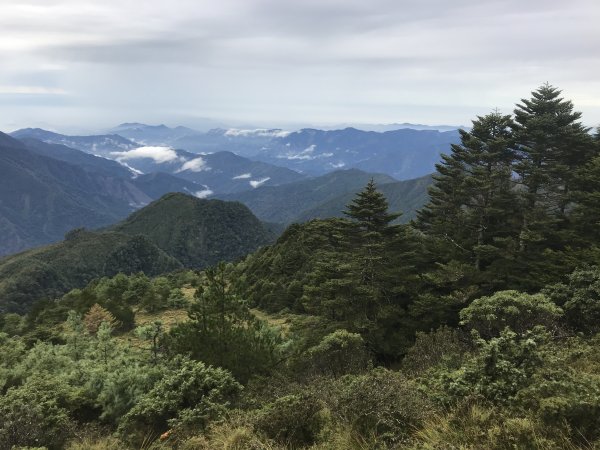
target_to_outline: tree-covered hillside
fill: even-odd
[[[403,215],[398,219],[403,222],[407,222],[415,218],[417,211],[425,205],[428,200],[428,189],[432,182],[431,175],[410,180],[391,182],[379,183],[378,188],[385,196],[389,204],[390,211],[402,211]],[[304,211],[293,220],[296,222],[304,222],[313,219],[320,218],[343,217],[343,213],[346,205],[351,201],[356,192],[353,191],[345,193],[314,207]]]
[[[262,186],[250,191],[220,196],[223,199],[243,202],[259,219],[269,222],[287,224],[297,221],[298,217],[307,211],[334,200],[343,195],[352,195],[363,186],[372,178],[380,184],[397,181],[386,174],[374,174],[355,169],[349,170],[338,170],[322,176],[294,182],[279,186]]]
[[[141,271],[151,276],[181,268],[181,263],[161,250],[147,238],[142,236],[134,236],[112,232],[92,232],[80,229],[69,232],[63,242],[26,251],[0,260],[0,311],[26,312],[37,301],[56,298],[76,287],[82,287],[94,279],[103,276],[110,276],[121,272],[129,274]]]
[[[263,224],[243,205],[239,203],[200,199],[184,194],[172,193],[164,196],[105,231],[89,231],[77,229],[67,233],[63,242],[13,255],[0,260],[0,311],[27,311],[33,303],[43,299],[53,299],[74,288],[81,288],[95,278],[122,273],[128,274],[140,272],[153,276],[183,267],[194,268],[204,268],[222,261],[234,261],[272,241],[276,235],[268,226]]]
[[[246,255],[261,246],[273,241],[274,236],[242,203],[201,199],[181,193],[171,193],[132,214],[128,218],[112,227],[112,230],[131,235],[142,235],[148,238],[163,250],[177,259],[185,266],[191,268],[202,268],[213,265],[221,261],[231,261]]]
[[[0,314],[0,450],[44,445],[49,449],[202,449],[339,450],[558,449],[591,450],[600,448],[600,266],[598,256],[598,199],[600,195],[600,139],[581,124],[581,116],[556,88],[545,84],[517,105],[513,116],[492,112],[473,121],[472,131],[461,131],[461,143],[452,146],[437,168],[427,203],[412,222],[402,224],[373,179],[346,203],[343,217],[291,225],[272,246],[264,247],[240,261],[218,264],[203,271],[180,270],[152,279],[143,274],[104,276],[53,301],[42,302],[26,314]],[[192,218],[186,197],[176,196],[169,213],[175,222]],[[125,225],[151,231],[157,216],[142,214]]]

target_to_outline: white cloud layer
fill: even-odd
[[[122,152],[111,152],[117,161],[123,161],[148,158],[159,164],[174,161],[180,161],[182,160],[172,148],[167,147],[149,146],[145,146]]]
[[[206,161],[201,157],[199,157],[185,162],[177,172],[189,171],[194,172],[198,172],[207,171],[211,169],[211,168],[207,166]]]
[[[404,122],[466,124],[477,114],[484,114],[496,107],[511,112],[515,102],[546,81],[561,87],[591,125],[600,124],[600,51],[600,2],[596,0],[453,0],[223,0],[217,3],[209,0],[1,0],[0,5],[0,130],[43,124],[57,128],[112,126],[119,122],[134,121],[194,125],[207,116],[234,127],[245,136],[258,132],[253,127],[286,127],[285,122],[322,124]]]
[[[235,175],[232,179],[236,180],[239,179],[248,179],[252,177],[252,174],[250,173],[246,173],[236,176]]]
[[[270,180],[270,177],[265,177],[258,180],[250,180],[249,183],[252,188],[256,188],[260,186],[266,182]]]
[[[193,195],[199,198],[206,198],[213,194],[214,192],[206,186],[205,185],[205,189],[195,192]]]
[[[229,129],[225,132],[225,136],[244,137],[287,137],[292,132],[278,129],[233,129]]]

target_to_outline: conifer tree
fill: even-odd
[[[434,176],[434,184],[430,190],[430,201],[418,214],[417,227],[427,234],[429,255],[440,263],[457,262],[449,267],[457,268],[462,264],[464,273],[488,271],[497,273],[478,277],[482,283],[501,282],[505,278],[506,266],[503,262],[510,252],[512,235],[516,226],[514,222],[515,206],[514,182],[511,167],[514,157],[512,146],[511,117],[498,112],[494,112],[475,120],[471,131],[460,130],[461,144],[452,145],[451,155],[443,155],[442,162],[436,166],[437,172]]]
[[[377,189],[372,179],[363,190],[357,194],[345,211],[349,220],[342,220],[330,225],[330,235],[337,237],[330,242],[336,242],[332,247],[318,252],[315,268],[309,277],[309,283],[305,286],[303,302],[307,310],[317,313],[334,322],[339,326],[362,335],[370,348],[381,359],[394,359],[401,353],[397,342],[405,342],[410,330],[399,330],[399,318],[403,316],[403,310],[410,301],[414,275],[413,270],[414,239],[406,225],[398,225],[393,223],[401,214],[389,213],[387,200]],[[398,333],[403,335],[398,339]]]
[[[83,321],[88,332],[93,335],[98,332],[102,323],[106,323],[112,328],[110,329],[116,328],[119,324],[114,315],[100,305],[95,303],[84,316]]]
[[[547,83],[533,92],[531,99],[522,99],[515,109],[515,123],[513,127],[516,142],[517,160],[514,169],[519,178],[520,189],[518,189],[522,211],[521,228],[519,238],[519,246],[522,253],[539,253],[546,247],[559,248],[566,243],[560,236],[560,232],[569,227],[568,219],[569,207],[572,201],[572,190],[579,168],[589,163],[595,154],[589,132],[580,121],[581,113],[574,111],[573,103],[560,97],[561,91]]]
[[[346,236],[352,248],[359,256],[361,267],[360,279],[363,284],[373,286],[382,275],[382,268],[389,264],[390,250],[397,242],[406,227],[392,223],[401,216],[401,213],[391,213],[386,198],[377,188],[372,178],[364,189],[356,195],[344,213],[352,221],[346,228],[341,230]]]
[[[205,270],[206,278],[194,295],[194,300],[189,310],[189,321],[177,325],[171,329],[166,343],[171,352],[188,354],[193,357],[210,364],[229,369],[238,379],[246,381],[252,374],[257,374],[269,370],[277,357],[276,347],[279,343],[279,334],[257,319],[249,309],[247,303],[236,294],[231,287],[231,283],[227,276],[227,267],[223,262],[216,267]]]
[[[357,222],[359,229],[363,232],[362,237],[368,237],[368,233],[373,233],[373,236],[386,236],[398,228],[390,225],[391,222],[400,217],[401,213],[390,213],[388,210],[388,204],[386,198],[377,188],[373,179],[371,179],[363,190],[357,194],[350,204],[346,206],[347,209],[344,214]]]
[[[580,249],[598,249],[600,242],[600,128],[595,135],[593,144],[595,155],[590,162],[578,170],[574,185],[572,198],[575,203],[571,217],[573,225],[573,233],[571,239],[570,244]],[[578,257],[593,258],[587,262],[591,264],[597,264],[597,253],[590,255],[583,255],[580,250]]]

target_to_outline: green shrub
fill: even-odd
[[[436,330],[429,333],[417,332],[415,343],[408,351],[402,362],[402,368],[406,371],[412,374],[421,374],[429,369],[440,365],[449,368],[459,368],[470,346],[465,336],[458,330],[444,326]]]
[[[562,310],[549,300],[545,295],[539,294],[532,295],[512,290],[498,292],[488,297],[482,297],[473,301],[469,306],[460,312],[461,324],[477,331],[485,339],[498,336],[507,326],[516,333],[521,334],[528,330],[532,329],[537,325],[541,325],[549,329],[553,328],[557,320],[562,314]]]
[[[498,337],[487,340],[476,338],[477,353],[458,370],[442,373],[438,392],[446,398],[442,401],[456,402],[466,397],[481,397],[495,404],[510,404],[519,391],[529,386],[535,371],[543,365],[544,359],[540,347],[548,341],[548,336],[543,327],[538,327],[520,336],[507,327]]]
[[[526,410],[533,411],[548,430],[561,430],[579,444],[590,442],[600,439],[600,376],[573,371],[566,367],[542,371],[534,376],[532,382],[528,388],[519,393],[518,400]]]
[[[560,283],[548,287],[542,291],[553,301],[564,309],[566,322],[569,327],[577,331],[583,332],[587,334],[592,334],[600,332],[600,269],[596,267],[588,269],[580,269],[575,271],[570,275],[566,284]]]
[[[49,379],[33,378],[23,385],[9,389],[4,396],[0,396],[0,448],[8,448],[30,446],[36,447],[42,445],[51,450],[61,448],[72,432],[73,425],[69,417],[69,413],[74,401],[73,394],[66,386],[59,382]]]
[[[313,396],[308,394],[300,394],[281,397],[263,407],[258,413],[255,419],[255,427],[270,438],[281,444],[287,445],[293,448],[297,448],[315,443],[327,420],[322,412],[323,404]]]
[[[368,437],[391,444],[406,440],[423,422],[430,415],[435,411],[433,405],[420,391],[417,384],[398,372],[377,368],[363,375],[342,377],[336,384],[332,398],[331,411],[344,423],[349,424],[354,432],[366,438]]]
[[[369,356],[363,338],[358,334],[349,332],[345,330],[337,330],[332,333],[324,337],[319,344],[309,349],[306,353],[304,363],[308,366],[309,370],[315,374],[337,377],[346,374],[360,373],[366,370],[369,362]]]
[[[241,387],[227,370],[207,366],[201,362],[182,359],[146,394],[141,397],[138,402],[122,419],[119,428],[123,437],[135,443],[140,444],[148,433],[160,434],[171,428],[190,428],[201,429],[206,427],[210,422],[223,416],[231,403],[239,394]]]

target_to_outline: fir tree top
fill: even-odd
[[[383,232],[388,228],[389,224],[401,215],[400,213],[389,213],[387,200],[383,194],[377,190],[375,181],[371,178],[365,188],[355,196],[351,203],[346,206],[347,210],[343,212],[346,216],[359,222],[360,226],[368,232]]]

